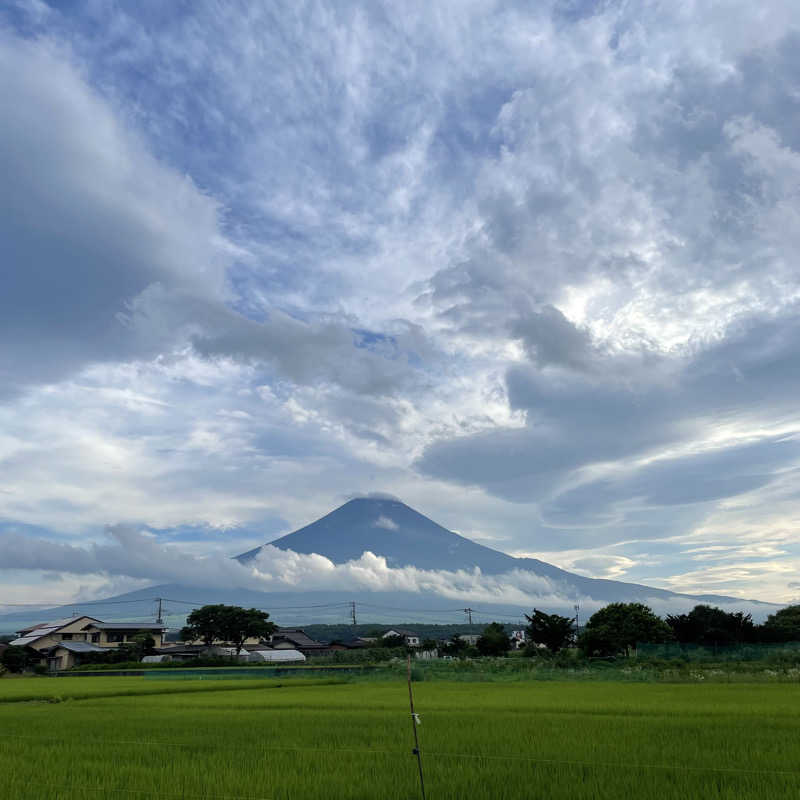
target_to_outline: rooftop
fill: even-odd
[[[56,631],[63,627],[76,622],[82,619],[88,619],[98,623],[99,621],[85,615],[81,615],[73,617],[58,620],[40,623],[36,625],[21,629],[19,632],[25,638],[33,635],[36,639]]]
[[[113,623],[93,622],[84,627],[91,627],[100,630],[165,630],[165,626],[159,623],[145,622],[125,622]]]
[[[297,629],[279,629],[273,634],[272,641],[286,640],[299,646],[308,648],[317,647],[326,647],[321,643],[311,638],[303,630]]]

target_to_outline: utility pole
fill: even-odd
[[[579,614],[580,606],[576,603],[574,606],[575,614],[576,632],[576,636],[580,635],[579,618]]]
[[[160,598],[156,598],[158,605],[157,616],[156,623],[162,625],[163,625],[162,602],[162,598],[158,597]]]
[[[469,624],[472,625],[472,609],[470,608],[464,608],[463,610],[467,616]]]
[[[357,625],[356,609],[356,605],[355,601],[351,601],[350,606],[351,604],[351,616],[353,626]]]

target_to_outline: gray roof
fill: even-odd
[[[102,630],[165,630],[164,624],[145,622],[130,622],[110,623],[96,622],[86,626]]]
[[[37,641],[41,638],[44,638],[40,635],[31,636],[21,637],[14,640],[10,644],[13,646],[21,646],[23,647],[31,644]]]
[[[22,629],[18,632],[25,638],[32,636],[41,637],[58,630],[61,628],[85,618],[99,622],[99,621],[86,615],[80,615],[78,616],[42,623]]]
[[[297,629],[279,629],[273,633],[272,642],[286,641],[294,644],[302,648],[320,648],[328,646],[315,640],[308,636],[303,630]]]
[[[57,648],[62,648],[74,653],[87,653],[108,652],[107,648],[99,647],[90,643],[78,641],[64,641],[54,646]]]

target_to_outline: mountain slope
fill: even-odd
[[[326,556],[336,564],[358,559],[365,550],[384,556],[391,567],[413,566],[425,570],[472,571],[477,566],[485,575],[495,575],[518,570],[528,571],[556,582],[564,593],[575,597],[585,596],[602,602],[625,601],[658,598],[691,597],[664,590],[625,582],[583,577],[537,559],[517,558],[472,541],[447,529],[398,500],[357,497],[312,523],[269,543],[272,547],[306,554],[315,553]],[[698,595],[691,598],[708,602],[732,602],[735,598],[717,595]],[[263,550],[259,547],[235,557],[246,564]]]

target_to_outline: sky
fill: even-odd
[[[357,494],[389,492],[451,530],[508,553],[536,557],[584,575],[785,603],[800,598],[800,407],[800,29],[790,0],[706,2],[412,2],[120,2],[13,0],[0,8],[0,233],[3,281],[0,301],[0,605],[98,598],[180,575],[181,563],[218,563],[312,521]]]

